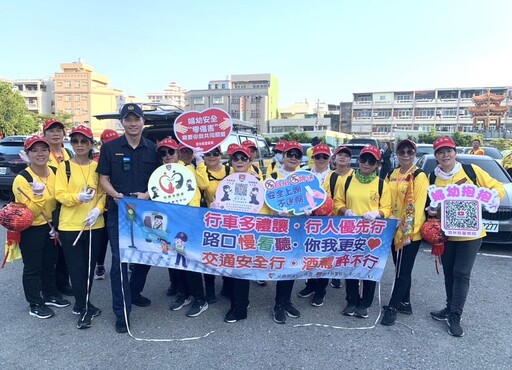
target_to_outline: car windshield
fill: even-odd
[[[496,148],[492,147],[481,147],[483,148],[480,148],[484,150],[484,154],[491,157],[491,158],[498,159],[502,159],[503,157],[502,153]],[[472,147],[467,147],[469,148],[465,148],[464,152],[467,153],[472,150]]]
[[[9,145],[1,144],[0,142],[0,155],[18,155],[23,147],[22,145]]]
[[[477,156],[466,157],[462,157],[458,156],[458,161],[465,164],[474,164],[481,168],[485,171],[493,178],[503,183],[509,183],[511,182],[509,178],[500,165],[494,160],[490,160],[489,158]],[[427,158],[425,163],[422,167],[425,173],[429,174],[433,171],[437,163],[434,157],[425,157]]]
[[[434,154],[433,146],[432,145],[424,146],[419,146],[419,145],[417,146],[416,157],[419,158],[423,156],[423,155],[430,154]]]

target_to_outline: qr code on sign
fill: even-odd
[[[455,230],[457,229],[471,231],[478,230],[479,226],[479,213],[478,201],[464,201],[459,200],[455,201],[445,201],[445,228]]]
[[[247,196],[248,190],[248,185],[246,184],[241,184],[237,183],[235,186],[235,195],[238,196]]]

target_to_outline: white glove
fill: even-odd
[[[427,212],[429,216],[433,217],[437,216],[438,212],[436,208],[433,208],[429,206],[425,209]]]
[[[488,207],[488,211],[491,213],[496,213],[498,210],[500,204],[500,200],[499,196],[495,196],[491,201]]]
[[[368,212],[367,212],[362,216],[364,220],[372,221],[379,217],[380,217],[380,215],[379,211],[370,211]]]
[[[352,210],[351,209],[347,209],[344,214],[344,216],[352,217],[356,216]]]
[[[82,192],[77,195],[78,202],[79,201],[83,203],[89,203],[93,198],[95,193],[94,189],[88,188],[90,189],[83,189]]]
[[[97,222],[99,215],[100,217],[101,212],[98,208],[95,207],[90,211],[84,221],[85,225],[88,226],[92,226]]]
[[[54,240],[54,239],[58,238],[58,232],[53,228],[52,228],[49,233],[50,237],[50,239]]]
[[[19,156],[25,163],[30,164],[31,161],[30,160],[28,157],[27,152],[26,154],[25,150],[21,150],[19,154]]]
[[[200,148],[194,148],[193,151],[193,155],[196,161],[196,164],[198,164],[202,162],[204,162],[203,155],[204,155],[204,151]]]
[[[44,194],[45,186],[43,183],[38,183],[40,182],[33,181],[30,185],[34,195],[38,196],[42,196]]]

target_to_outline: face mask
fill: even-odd
[[[282,153],[276,153],[275,156],[276,161],[280,163],[282,163]]]

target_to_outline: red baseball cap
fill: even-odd
[[[371,145],[367,145],[361,150],[360,155],[360,156],[367,153],[372,155],[375,159],[379,161],[381,158],[381,153],[380,149],[375,146]]]
[[[61,125],[63,129],[65,128],[64,124],[58,120],[54,118],[50,118],[44,122],[43,131],[43,132],[47,130],[53,125],[57,124]]]
[[[303,153],[303,149],[301,144],[296,141],[289,141],[288,143],[287,141],[284,147],[283,152],[286,152],[292,149],[297,149],[302,153]]]
[[[288,141],[282,140],[281,140],[275,144],[274,149],[274,150],[278,150],[282,152],[284,149],[287,142]]]
[[[81,134],[86,137],[90,139],[93,139],[93,134],[91,129],[83,125],[79,125],[71,130],[70,136],[72,136],[74,134]]]
[[[44,136],[34,135],[32,136],[30,136],[24,143],[24,148],[25,150],[29,150],[33,145],[39,142],[41,142],[45,144],[49,147],[50,146],[48,142]]]
[[[257,145],[252,141],[251,140],[247,140],[243,142],[242,143],[241,145],[246,147],[249,148],[253,148],[257,149]]]
[[[338,153],[342,152],[348,154],[350,156],[352,156],[352,152],[351,152],[350,148],[349,148],[345,146],[340,146],[335,150],[334,155],[340,154]]]
[[[100,140],[104,143],[110,142],[111,141],[119,137],[119,135],[115,130],[109,129],[105,129],[102,133],[100,137]]]
[[[239,145],[235,144],[236,145],[231,148],[231,153],[230,155],[228,151],[228,155],[232,156],[233,155],[238,152],[240,152],[244,154],[248,157],[250,157],[250,150],[248,146],[243,145]],[[229,148],[228,146],[228,150],[229,152]]]
[[[240,146],[239,145],[235,143],[230,144],[227,148],[227,152],[228,156],[231,156],[234,152],[232,151],[236,148]]]
[[[161,140],[157,146],[156,150],[158,150],[162,147],[167,147],[173,149],[178,149],[178,145],[176,141],[174,139],[170,138],[163,138],[165,139]]]
[[[314,146],[313,149],[312,155],[314,156],[318,154],[325,154],[329,156],[331,156],[331,153],[330,148],[328,145],[324,144],[318,144]]]
[[[456,145],[453,139],[447,136],[443,136],[438,138],[433,142],[433,148],[435,153],[438,149],[445,147],[447,147],[455,149]]]
[[[397,151],[402,148],[405,147],[409,146],[415,150],[417,149],[416,144],[415,142],[409,139],[404,139],[399,142],[396,147],[396,151]]]

